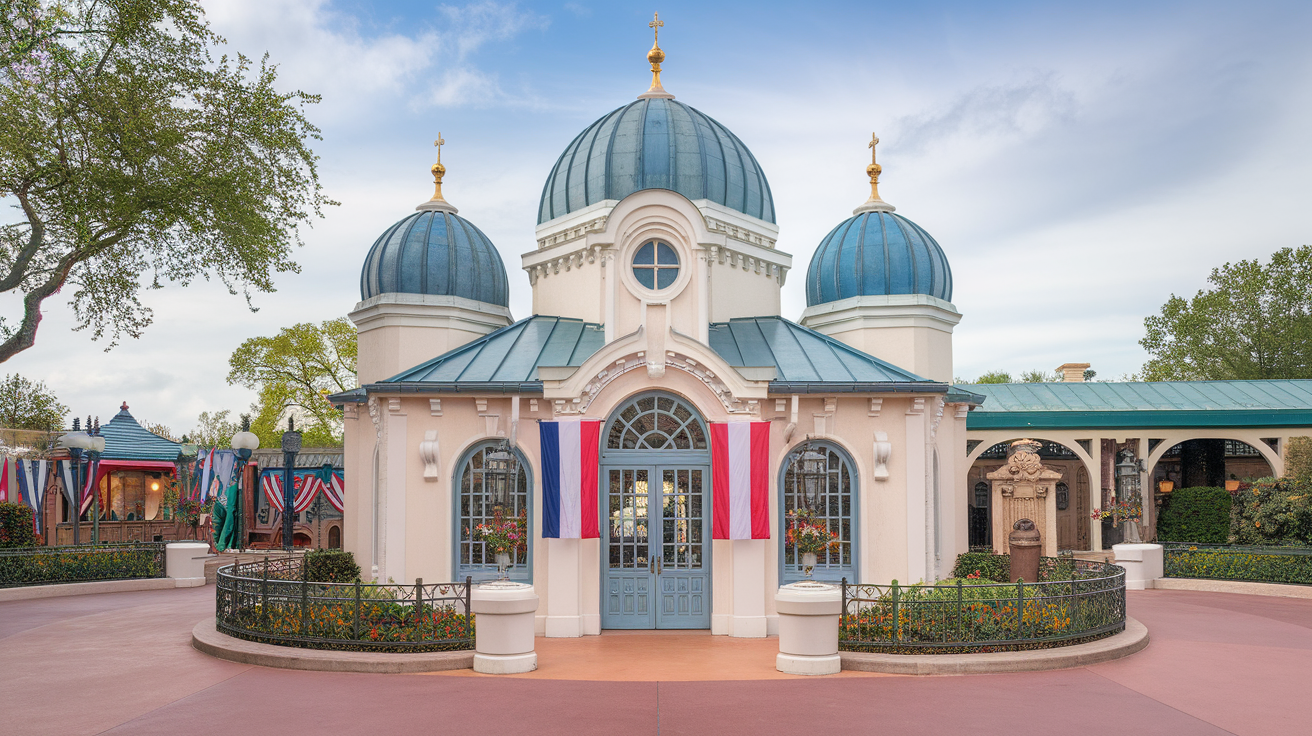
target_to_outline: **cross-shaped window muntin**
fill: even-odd
[[[673,285],[677,279],[679,271],[679,260],[676,251],[668,244],[658,241],[648,241],[638,248],[633,260],[633,272],[636,279],[643,287],[653,290],[662,290]]]

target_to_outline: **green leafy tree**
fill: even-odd
[[[1146,334],[1139,344],[1153,356],[1143,367],[1142,380],[1312,379],[1312,245],[1278,250],[1265,265],[1254,259],[1214,268],[1208,280],[1213,288],[1199,291],[1191,300],[1172,295],[1158,314],[1145,319]]]
[[[198,0],[6,0],[0,4],[0,199],[17,212],[0,230],[0,295],[21,308],[0,324],[0,363],[34,345],[44,300],[72,284],[71,303],[80,326],[97,339],[111,332],[111,348],[122,335],[137,337],[153,317],[139,298],[141,288],[160,288],[165,280],[186,285],[199,277],[219,280],[232,292],[272,291],[274,273],[299,270],[291,257],[292,246],[300,244],[298,229],[332,203],[321,194],[316,157],[306,143],[320,135],[302,112],[317,96],[275,90],[275,69],[266,58],[256,65],[246,56],[213,55],[225,42],[209,29]]]
[[[58,401],[55,395],[43,382],[30,380],[18,374],[9,374],[0,383],[0,427],[11,429],[38,430],[50,432],[62,429],[69,409]]]
[[[325,398],[330,394],[350,390],[357,386],[355,368],[357,352],[356,329],[346,317],[318,323],[302,323],[283,329],[274,337],[257,337],[246,340],[230,357],[228,383],[243,386],[258,391],[258,402],[252,407],[254,415],[250,430],[258,435],[263,447],[277,447],[288,416],[295,416],[301,429],[305,446],[332,446],[342,444],[342,413]]]
[[[1010,372],[1005,371],[996,370],[990,371],[982,375],[972,383],[979,384],[1001,384],[1013,382]]]
[[[1050,374],[1044,371],[1038,369],[1026,371],[1021,374],[1021,382],[1028,383],[1059,382],[1061,379],[1060,374]]]
[[[198,426],[187,434],[189,440],[207,448],[216,447],[220,449],[227,449],[233,436],[241,429],[239,421],[230,421],[231,410],[222,410],[211,413],[207,412],[201,412],[197,420]]]

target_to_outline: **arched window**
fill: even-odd
[[[656,450],[669,449],[692,450],[707,450],[705,431],[697,413],[676,398],[664,395],[648,395],[633,400],[618,413],[609,430],[607,437],[607,450]]]
[[[974,506],[977,508],[987,508],[990,504],[990,499],[991,491],[990,484],[986,481],[978,481],[974,487]]]
[[[492,523],[497,516],[485,482],[485,456],[500,446],[501,442],[493,441],[477,445],[467,453],[457,466],[455,477],[456,532],[455,571],[457,581],[471,575],[476,581],[495,578],[498,573],[495,551],[487,548],[485,543],[475,539],[474,530],[479,524]],[[515,450],[517,474],[512,489],[510,504],[501,511],[504,518],[524,516],[529,538],[526,548],[513,552],[510,579],[532,581],[532,535],[533,525],[528,461],[519,451]]]
[[[849,582],[856,582],[856,541],[858,530],[856,526],[859,483],[854,464],[846,452],[835,444],[812,440],[811,447],[825,455],[825,473],[827,480],[820,490],[819,497],[811,507],[817,520],[825,522],[829,531],[838,533],[838,542],[827,553],[818,555],[812,579],[837,582],[845,576]],[[795,455],[790,453],[785,462],[780,481],[782,519],[786,529],[786,516],[788,512],[807,507],[803,479],[794,467]],[[782,582],[791,582],[805,578],[800,556],[786,540],[782,531],[779,536],[782,547]]]

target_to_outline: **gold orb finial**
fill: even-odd
[[[430,200],[418,206],[417,210],[441,210],[456,212],[456,208],[444,199],[442,188],[442,181],[446,172],[446,168],[441,162],[441,148],[446,142],[439,131],[438,138],[434,141],[434,145],[437,149],[437,162],[430,168],[434,181],[434,194]]]
[[[871,150],[871,163],[865,168],[870,180],[871,192],[868,200],[854,211],[854,214],[863,212],[876,211],[884,211],[891,212],[895,210],[893,206],[883,201],[878,192],[878,183],[883,167],[876,162],[876,148],[880,140],[876,134],[872,133],[868,146]]]
[[[647,92],[639,96],[639,99],[648,98],[673,98],[674,96],[665,91],[660,81],[661,64],[665,59],[665,53],[659,47],[659,29],[666,24],[659,19],[659,14],[654,12],[654,19],[647,25],[654,30],[654,41],[653,46],[646,56],[651,66],[652,78],[652,84]]]

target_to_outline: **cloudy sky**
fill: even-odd
[[[234,51],[272,55],[284,87],[323,95],[309,114],[325,133],[319,151],[326,194],[342,203],[303,235],[302,274],[280,277],[277,293],[255,296],[256,313],[217,285],[167,288],[144,295],[156,318],[144,336],[108,351],[75,327],[67,306],[51,300],[35,346],[0,368],[45,380],[77,414],[107,417],[126,399],[137,417],[187,431],[202,410],[245,410],[254,396],[225,382],[227,356],[244,338],[346,314],[358,299],[358,267],[375,237],[431,194],[432,140],[443,133],[447,197],[494,240],[509,268],[514,316],[530,313],[529,284],[517,263],[530,249],[542,182],[565,145],[589,123],[646,90],[651,10],[662,12],[666,89],[731,128],[759,158],[773,187],[782,248],[797,264],[784,289],[784,316],[797,319],[804,306],[803,274],[816,243],[868,195],[864,173],[871,130],[880,135],[881,195],[934,235],[951,260],[962,321],[956,332],[956,375],[970,378],[990,369],[1051,369],[1066,361],[1090,362],[1104,379],[1139,370],[1143,319],[1173,294],[1201,289],[1212,266],[1312,242],[1312,135],[1312,5],[1305,3],[808,2],[609,2],[445,4],[351,0],[206,0],[208,18]]]

